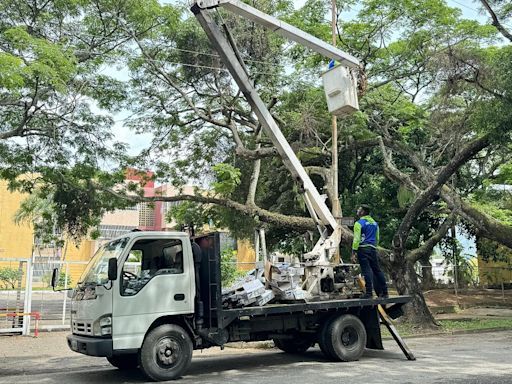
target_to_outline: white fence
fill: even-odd
[[[21,333],[28,336],[34,327],[33,319],[41,320],[39,324],[50,328],[69,324],[68,294],[65,289],[70,288],[70,268],[84,269],[88,261],[66,261],[36,257],[32,260],[26,259],[0,258],[0,268],[7,269],[11,272],[17,271],[16,281],[12,284],[4,283],[0,290],[0,333]],[[53,268],[59,268],[62,291],[53,291],[50,285]],[[76,284],[76,280],[72,285]]]
[[[13,271],[15,274],[11,279],[6,279],[3,288],[0,292],[0,333],[5,333],[20,332],[25,335],[30,333],[30,323],[31,301],[30,294],[32,290],[32,263],[30,259],[25,259],[19,258],[15,259],[9,258],[0,258],[0,267],[5,270]]]

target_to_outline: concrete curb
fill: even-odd
[[[420,334],[411,335],[405,336],[401,336],[405,339],[426,338],[431,337],[451,335],[459,335],[479,333],[486,333],[502,331],[512,331],[512,328],[506,327],[495,327],[493,328],[478,329],[464,330],[457,330],[446,332],[435,332]],[[383,337],[383,340],[390,340],[394,339],[390,336],[385,336],[387,337]]]
[[[512,304],[511,304],[505,302],[501,304],[489,305],[474,305],[462,304],[458,305],[438,306],[429,306],[430,311],[434,315],[445,315],[456,314],[462,311],[470,309],[478,309],[482,308],[495,309],[512,309]]]

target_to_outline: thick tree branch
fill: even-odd
[[[246,205],[255,205],[255,200],[256,192],[260,174],[261,168],[261,159],[256,159],[254,162],[253,169],[250,180],[249,188],[246,201]],[[257,151],[260,150],[261,146],[260,140],[262,135],[262,130],[258,129],[255,136],[256,146],[255,150]]]
[[[399,253],[403,251],[406,242],[413,224],[416,219],[426,207],[430,205],[434,200],[438,191],[460,167],[479,152],[490,144],[490,135],[488,134],[469,142],[462,150],[458,151],[448,164],[442,168],[428,188],[422,191],[416,198],[405,214],[397,230],[393,239],[393,246],[395,253]]]
[[[409,252],[406,257],[408,261],[412,263],[416,262],[425,256],[430,256],[434,248],[443,238],[452,225],[456,210],[453,210],[451,215],[447,218],[443,222],[432,236],[426,241],[420,247]]]
[[[450,209],[459,211],[460,215],[475,227],[479,235],[502,244],[512,249],[512,226],[506,225],[491,217],[460,198],[457,193],[445,185],[441,191],[441,197],[447,204]]]
[[[456,210],[457,214],[469,222],[478,230],[480,235],[487,238],[498,242],[512,248],[512,227],[501,223],[493,218],[473,207],[462,199],[455,191],[445,185],[440,188],[440,196],[447,204],[451,211]],[[432,182],[435,176],[425,165],[421,165],[421,161],[414,153],[407,151],[401,151],[401,153],[409,158],[418,170],[420,174],[428,176],[423,178],[425,182]],[[474,150],[478,148],[478,139],[474,141],[470,147]],[[398,146],[394,148],[400,149]]]
[[[278,213],[272,212],[254,205],[243,204],[227,198],[216,197],[212,196],[196,195],[185,194],[173,196],[161,196],[145,197],[137,195],[128,195],[115,190],[102,188],[99,184],[96,187],[118,198],[135,203],[144,202],[167,202],[190,201],[207,204],[213,204],[229,208],[248,216],[255,217],[264,222],[292,229],[305,231],[317,229],[312,219],[306,217],[290,216]]]
[[[27,117],[24,117],[22,120],[22,124],[14,129],[5,132],[1,132],[0,135],[0,140],[3,140],[15,137],[18,137],[22,135],[23,131],[23,126],[26,121],[27,121]]]
[[[503,25],[499,20],[495,12],[494,11],[491,7],[487,0],[480,0],[480,1],[491,17],[492,19],[492,25],[497,28],[500,33],[506,38],[512,42],[512,35]]]
[[[247,196],[246,203],[248,205],[254,205],[255,203],[255,199],[257,187],[258,184],[261,167],[261,159],[256,159],[253,166],[253,170],[251,174],[249,188]],[[257,144],[256,145],[256,150],[260,150],[261,144],[259,143]]]
[[[397,182],[405,186],[417,194],[421,193],[421,189],[414,183],[408,175],[402,172],[395,167],[392,162],[391,157],[384,145],[384,141],[380,138],[380,148],[383,156],[384,162],[384,172],[388,178]]]
[[[246,201],[246,205],[255,205],[255,197],[261,169],[261,159],[259,158],[254,161],[253,169],[250,180],[249,188]],[[261,124],[258,124],[254,133],[254,138],[256,145],[255,151],[259,151],[261,148],[261,138],[263,133],[262,129]],[[270,111],[274,107],[277,102],[277,98],[273,97],[267,107]],[[275,149],[274,147],[270,149]],[[277,154],[277,151],[274,152]]]
[[[256,160],[264,158],[276,156],[278,153],[276,149],[272,147],[267,147],[261,148],[261,144],[258,144],[256,148],[253,150],[248,149],[245,147],[236,146],[235,151],[236,154],[241,157],[248,160]]]
[[[328,197],[329,201],[332,202],[334,197],[333,191],[334,191],[333,183],[332,172],[331,168],[327,168],[316,166],[307,166],[304,167],[306,171],[309,175],[313,174],[318,175],[323,179],[324,183],[324,187]]]
[[[341,153],[354,151],[360,149],[372,148],[373,147],[379,146],[380,141],[380,137],[374,137],[376,138],[361,140],[353,140],[343,145],[339,145],[339,152]]]

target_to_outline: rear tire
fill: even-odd
[[[324,355],[327,359],[335,361],[337,360],[333,350],[331,350],[331,345],[328,341],[327,335],[327,331],[329,327],[333,320],[338,317],[331,317],[325,321],[318,334],[318,343],[321,350]]]
[[[275,346],[279,349],[287,353],[294,354],[301,354],[307,351],[311,347],[313,346],[314,342],[310,335],[306,335],[298,334],[292,339],[273,339]]]
[[[333,359],[340,361],[354,361],[359,359],[364,352],[367,340],[367,335],[364,325],[358,317],[347,314],[335,318],[325,327],[324,342],[329,354],[332,354]]]
[[[155,328],[149,332],[144,341],[141,349],[140,358],[141,367],[144,373],[150,378],[156,381],[160,381],[173,380],[180,377],[190,365],[192,356],[193,346],[189,334],[181,327],[174,324],[165,324]]]
[[[115,367],[121,370],[127,370],[134,369],[138,368],[139,363],[138,362],[138,354],[134,353],[136,354],[130,354],[111,356],[113,357],[107,357],[108,362]]]

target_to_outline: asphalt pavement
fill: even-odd
[[[399,349],[391,339],[384,342],[385,351],[367,350],[359,361],[348,363],[334,363],[326,360],[318,348],[314,348],[300,356],[289,355],[274,349],[241,349],[227,348],[223,351],[216,349],[195,352],[191,367],[185,376],[179,380],[179,384],[196,383],[241,383],[245,384],[284,383],[312,383],[445,384],[512,384],[512,330],[496,332],[450,335],[409,339],[408,344],[417,357],[417,361],[407,361]],[[0,383],[72,383],[144,383],[149,382],[139,370],[123,372],[110,366],[105,359],[84,356],[68,351],[65,341],[65,333],[44,334],[38,339],[17,336],[0,338]]]

